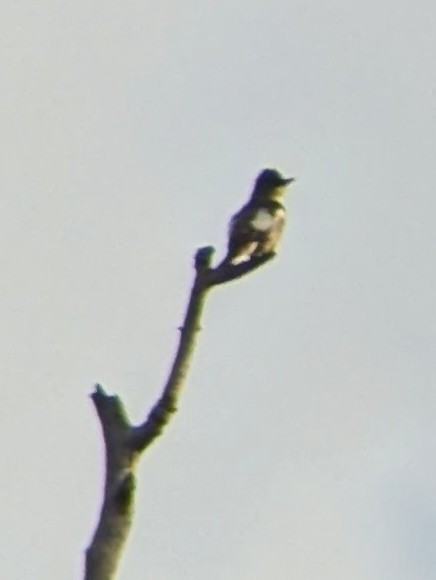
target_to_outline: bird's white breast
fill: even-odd
[[[265,209],[259,209],[256,214],[252,219],[250,223],[253,228],[258,231],[266,231],[270,229],[273,225],[274,221],[274,217]]]
[[[258,231],[265,232],[271,229],[278,220],[284,219],[285,213],[282,209],[275,212],[275,215],[273,215],[266,209],[259,209],[256,214],[252,219],[250,223],[253,228]]]

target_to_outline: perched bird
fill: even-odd
[[[264,169],[257,177],[250,199],[230,221],[228,248],[227,254],[222,263],[227,264],[235,264],[249,260],[253,257],[259,257],[276,251],[279,242],[284,228],[286,217],[286,212],[283,202],[284,193],[288,185],[296,179],[292,178],[285,178],[276,169]]]

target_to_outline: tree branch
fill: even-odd
[[[123,405],[118,397],[107,395],[101,386],[97,385],[95,391],[91,396],[99,418],[102,428],[106,451],[106,477],[103,501],[99,521],[92,542],[86,552],[86,561],[85,580],[109,580],[114,578],[121,556],[124,545],[131,527],[133,514],[135,477],[134,479],[135,456],[130,445],[130,439],[131,427],[127,419]]]
[[[196,273],[180,335],[178,347],[170,373],[159,400],[155,404],[144,422],[136,427],[130,423],[121,400],[116,396],[109,396],[100,385],[96,385],[95,390],[91,396],[101,424],[106,454],[106,474],[103,500],[98,523],[91,543],[86,551],[85,572],[85,580],[112,580],[115,576],[132,523],[134,506],[135,484],[135,471],[140,455],[162,432],[176,411],[182,388],[185,384],[193,356],[203,310],[209,290],[215,286],[245,276],[273,258],[274,254],[253,258],[247,262],[235,265],[222,263],[215,270],[211,266],[214,251],[212,247],[199,248],[195,256],[195,265]]]
[[[252,257],[247,261],[237,264],[222,263],[216,268],[209,272],[209,284],[212,286],[223,284],[240,278],[252,272],[268,262],[276,256],[275,252],[270,252],[270,253]]]
[[[195,259],[196,274],[183,324],[180,328],[180,340],[172,368],[160,398],[154,406],[144,423],[135,428],[132,439],[132,444],[135,450],[142,451],[158,436],[162,433],[163,429],[168,423],[172,415],[177,409],[177,405],[181,390],[186,380],[188,372],[193,356],[196,337],[200,330],[200,321],[208,292],[211,287],[209,280],[211,262],[213,254],[213,248],[208,247],[198,250]]]

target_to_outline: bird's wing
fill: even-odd
[[[259,209],[247,204],[238,213],[234,215],[230,222],[229,227],[228,252],[227,259],[231,261],[237,259],[251,256],[258,246],[259,238],[258,232],[253,222],[254,221]]]

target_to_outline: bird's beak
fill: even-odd
[[[289,177],[291,178],[284,178],[282,181],[283,185],[288,185],[296,180],[294,177]]]

